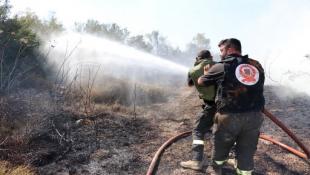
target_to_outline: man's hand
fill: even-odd
[[[205,66],[204,67],[204,75],[206,75],[208,71],[212,66],[213,65],[209,64]]]

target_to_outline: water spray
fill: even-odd
[[[68,34],[55,37],[52,44],[48,43],[45,45],[44,50],[48,50],[53,45],[53,51],[48,56],[50,63],[56,65],[56,69],[62,66],[62,63],[66,63],[65,69],[71,71],[64,71],[68,72],[68,76],[73,77],[79,66],[87,64],[100,65],[101,70],[97,76],[106,75],[122,79],[144,82],[151,83],[163,83],[168,82],[176,77],[182,81],[183,81],[189,68],[173,62],[135,49],[116,42],[86,34],[68,33]]]

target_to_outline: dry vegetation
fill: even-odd
[[[35,175],[35,173],[32,169],[27,166],[23,165],[16,166],[12,166],[11,164],[6,161],[0,161],[0,175]]]
[[[13,174],[21,170],[25,174],[79,174],[144,174],[156,150],[166,140],[177,133],[191,129],[194,115],[201,109],[196,94],[190,89],[184,89],[173,90],[173,95],[167,96],[172,90],[136,84],[136,92],[143,97],[151,100],[138,103],[138,94],[136,98],[136,107],[134,101],[128,102],[135,99],[126,97],[134,93],[134,88],[124,92],[124,88],[117,88],[117,85],[105,88],[102,84],[102,89],[99,93],[96,86],[91,90],[86,91],[79,88],[69,90],[67,86],[58,86],[52,90],[22,89],[5,97],[1,97],[0,150],[1,165],[0,171]],[[257,156],[255,157],[257,174],[308,174],[309,166],[298,158],[272,145],[263,142],[259,144]],[[304,129],[310,126],[304,115],[310,103],[308,98],[304,96],[302,101],[292,97],[286,101],[275,96],[272,88],[268,88],[267,95],[268,107],[286,123],[301,137],[305,143],[309,144],[309,132]],[[165,152],[158,170],[158,174],[196,174],[188,170],[183,170],[177,165],[180,161],[188,158],[190,154],[190,137],[174,144]],[[268,120],[264,126],[264,132],[272,135],[283,142],[294,146],[284,134],[277,130]],[[127,84],[123,81],[113,80],[123,87],[132,87],[133,84]],[[288,117],[293,111],[298,120]],[[206,154],[210,156],[210,144],[206,149]],[[292,160],[287,163],[283,158]],[[105,94],[115,90],[114,94]],[[227,169],[228,174],[233,171]],[[161,96],[165,98],[158,100]],[[91,94],[82,94],[87,92]]]
[[[145,127],[153,128],[141,119],[136,118],[136,113],[140,111],[137,106],[144,106],[167,101],[169,96],[168,93],[169,89],[137,83],[127,82],[109,77],[106,85],[87,86],[77,81],[70,84],[58,84],[52,85],[48,84],[44,85],[41,81],[31,80],[41,85],[35,88],[25,88],[16,90],[5,96],[1,96],[0,111],[0,149],[1,153],[0,157],[3,162],[0,170],[8,174],[13,174],[21,171],[25,174],[55,174],[55,171],[49,170],[49,166],[62,161],[68,161],[77,165],[72,165],[78,170],[71,170],[80,174],[85,174],[80,170],[75,167],[81,163],[89,162],[91,156],[96,154],[102,149],[100,145],[108,145],[115,141],[104,141],[106,137],[112,136],[113,140],[117,137],[124,137],[124,145],[133,144],[139,141],[143,136],[138,131]],[[125,130],[130,135],[123,136]],[[129,161],[123,166],[131,166]],[[113,143],[111,148],[116,149],[116,145]],[[132,137],[133,141],[125,141]],[[112,135],[108,136],[106,134],[111,132]],[[131,150],[122,150],[126,152]]]
[[[155,103],[166,102],[168,99],[169,94],[171,94],[171,90],[163,88],[158,85],[151,85],[140,83],[130,82],[126,82],[123,80],[112,80],[114,81],[109,81],[104,85],[100,85],[96,86],[94,91],[92,95],[94,102],[98,103],[107,104],[112,104],[116,103],[127,106],[133,105],[135,103],[138,105],[146,105]]]

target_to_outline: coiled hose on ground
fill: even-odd
[[[306,160],[307,161],[309,161],[310,156],[310,152],[309,151],[304,145],[287,127],[266,109],[265,108],[262,112],[269,118],[285,132],[290,136],[305,153],[303,153],[293,148],[278,141],[273,139],[269,136],[261,133],[259,138],[263,140],[269,141],[294,154]],[[173,143],[180,139],[184,138],[191,135],[192,131],[188,131],[177,135],[173,137],[168,140],[159,148],[154,156],[150,165],[147,172],[147,175],[151,175],[155,174],[155,170],[159,162],[160,157],[166,148],[167,148]]]

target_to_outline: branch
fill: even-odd
[[[7,136],[0,144],[0,146],[4,144],[8,138]]]
[[[65,63],[67,62],[70,57],[77,48],[78,46],[81,42],[81,39],[70,52],[68,56],[67,55],[67,51],[68,47],[66,47],[66,50],[65,57],[56,75],[55,84],[57,83],[57,80],[60,73],[64,68]]]

